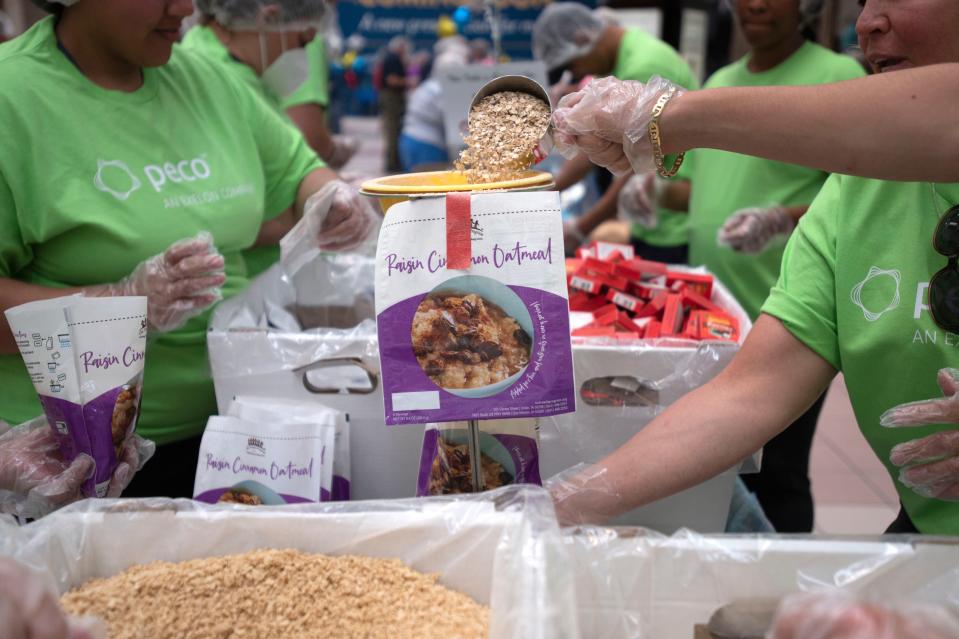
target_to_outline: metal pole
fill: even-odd
[[[478,420],[468,420],[468,449],[472,481],[473,492],[482,492],[484,488],[480,442],[480,429]]]

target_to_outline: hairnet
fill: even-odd
[[[558,2],[547,6],[541,13],[533,27],[532,40],[534,56],[545,63],[548,70],[554,70],[567,64],[572,60],[586,54],[591,50],[602,33],[605,25],[592,11],[583,5],[575,2]]]
[[[206,4],[206,13],[212,14],[220,24],[227,28],[235,30],[285,30],[312,26],[321,29],[325,26],[324,21],[327,14],[326,0],[204,0],[200,4]],[[268,7],[277,7],[276,13],[263,12]]]
[[[593,12],[604,24],[614,26],[621,26],[620,17],[616,10],[606,6],[599,6],[594,9]]]

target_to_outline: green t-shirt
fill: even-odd
[[[761,311],[780,319],[795,337],[843,373],[859,426],[871,447],[890,473],[907,512],[921,533],[959,534],[959,504],[921,497],[898,481],[899,469],[889,463],[890,448],[899,443],[920,438],[944,429],[940,426],[891,429],[879,426],[879,417],[884,411],[902,403],[941,397],[936,378],[940,367],[959,367],[959,336],[937,328],[928,310],[928,280],[948,262],[932,248],[932,237],[941,213],[959,201],[959,184],[936,186],[941,197],[935,197],[929,183],[895,183],[836,175],[830,176],[785,248],[781,275]]]
[[[83,76],[57,47],[52,18],[44,19],[18,38],[0,46],[0,124],[7,153],[0,154],[0,276],[52,287],[90,285],[121,280],[144,260],[167,249],[174,242],[208,230],[225,258],[227,279],[222,292],[228,297],[242,290],[248,282],[241,251],[252,244],[263,221],[289,208],[304,176],[322,165],[295,129],[266,107],[252,92],[206,60],[176,47],[168,65],[143,70],[144,86],[130,93],[102,89]],[[205,342],[208,314],[204,314],[177,331],[152,337],[148,344],[140,432],[162,443],[200,433],[209,415],[216,412]],[[42,413],[20,355],[1,355],[0,360],[0,418],[16,424]]]
[[[786,238],[776,239],[760,255],[746,255],[716,244],[718,231],[733,212],[746,207],[793,206],[809,205],[829,175],[821,171],[718,150],[698,149],[687,155],[693,184],[689,210],[690,265],[704,265],[728,287],[754,322],[764,301],[777,279]],[[754,74],[747,68],[748,56],[718,71],[707,82],[704,88],[747,86],[804,85],[832,82],[864,76],[861,66],[851,57],[838,54],[807,41],[788,59],[771,70]]]
[[[248,86],[264,99],[276,112],[286,118],[285,109],[302,104],[316,103],[324,106],[328,103],[327,76],[325,49],[322,38],[318,36],[307,45],[306,50],[309,57],[309,75],[307,81],[285,100],[281,100],[265,87],[256,73],[252,68],[233,57],[228,49],[219,39],[211,28],[201,25],[196,25],[187,31],[180,46],[208,57]],[[250,248],[242,253],[247,264],[248,273],[251,278],[263,272],[279,260],[280,254],[279,246],[260,246]]]
[[[697,89],[699,84],[690,67],[674,49],[664,42],[638,29],[626,29],[617,54],[617,60],[611,75],[621,80],[632,80],[646,83],[653,74],[667,79],[687,89]],[[679,246],[687,243],[687,215],[660,207],[658,211],[658,223],[656,227],[648,229],[639,225],[633,225],[633,235],[649,244],[659,246]],[[681,167],[675,179],[690,179],[687,170]]]

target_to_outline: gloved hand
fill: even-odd
[[[781,603],[768,635],[769,639],[949,639],[959,636],[959,624],[953,612],[943,607],[915,604],[905,605],[894,608],[856,600],[844,593],[803,593],[788,597]]]
[[[564,97],[553,115],[555,145],[565,157],[571,158],[579,152],[585,153],[593,163],[607,168],[615,174],[622,175],[633,171],[639,175],[655,169],[652,147],[648,135],[648,126],[652,119],[652,110],[658,99],[675,85],[654,75],[646,84],[633,81],[621,81],[609,76],[594,80],[582,90]],[[682,90],[677,89],[673,99],[681,95]]]
[[[310,237],[321,250],[332,251],[348,250],[360,245],[375,227],[380,217],[376,212],[372,200],[360,195],[358,191],[341,180],[334,180],[327,183],[309,198],[305,204],[303,218],[296,226],[305,225]]]
[[[326,163],[332,168],[338,169],[346,165],[359,149],[359,142],[356,138],[346,135],[336,134],[331,137],[333,145],[333,150]]]
[[[727,219],[717,236],[717,243],[721,246],[726,246],[735,251],[748,254],[757,254],[762,252],[777,235],[788,236],[796,228],[796,222],[783,207],[760,208],[754,207],[737,210]]]
[[[892,449],[889,460],[900,469],[899,481],[924,497],[948,501],[959,501],[959,429],[949,429],[924,437],[899,444]],[[959,369],[947,368],[939,370],[937,381],[945,397],[903,404],[888,410],[880,417],[880,425],[888,427],[907,427],[937,424],[959,424]]]
[[[69,465],[61,458],[58,442],[45,417],[41,416],[14,428],[0,422],[0,512],[8,512],[24,518],[39,518],[68,503],[83,498],[80,492],[83,482],[93,474],[95,460],[83,453]],[[133,434],[124,445],[122,457],[108,487],[107,497],[117,497],[156,450],[154,443]]]
[[[181,327],[191,318],[200,314],[223,297],[219,288],[225,281],[223,257],[217,252],[210,234],[203,231],[194,237],[176,242],[161,254],[152,257],[138,265],[130,275],[116,283],[84,288],[84,294],[92,296],[148,296],[148,321],[151,328],[161,331],[170,331]]]
[[[92,639],[106,636],[105,627],[90,620],[80,620],[69,618],[60,608],[57,596],[49,589],[35,572],[11,558],[0,556],[0,628],[5,639]]]
[[[555,510],[557,519],[561,526],[570,526],[584,524],[603,524],[614,514],[603,509],[603,502],[621,502],[621,496],[610,480],[606,468],[580,463],[547,479],[542,485],[549,491]]]
[[[666,181],[659,178],[654,170],[644,174],[631,177],[624,186],[618,197],[618,215],[621,219],[637,223],[645,228],[652,229],[658,224],[658,217],[657,208],[660,204]]]

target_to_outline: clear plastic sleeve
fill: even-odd
[[[956,560],[959,549],[953,540],[923,537],[841,538],[786,536],[703,536],[684,530],[668,537],[644,529],[584,527],[567,531],[564,540],[574,577],[581,636],[596,639],[630,637],[637,639],[693,637],[695,625],[707,626],[719,611],[732,605],[768,608],[770,617],[781,600],[796,593],[811,592],[850,597],[891,606],[920,603],[956,610],[959,605],[959,571]]]

